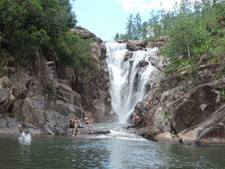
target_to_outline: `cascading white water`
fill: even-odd
[[[126,122],[129,116],[132,112],[134,108],[136,103],[141,100],[145,96],[146,87],[145,87],[152,72],[155,68],[151,64],[149,61],[149,57],[154,57],[155,55],[153,51],[149,49],[146,51],[136,51],[126,62],[124,58],[128,51],[126,48],[126,44],[115,43],[108,42],[106,45],[106,60],[109,72],[110,80],[110,92],[112,100],[111,99],[112,108],[117,114],[119,118],[119,122],[124,123]],[[143,68],[140,68],[140,63],[144,60],[149,63],[148,65]]]

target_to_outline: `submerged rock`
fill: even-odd
[[[105,135],[111,133],[109,130],[105,129],[100,129],[91,124],[88,124],[80,123],[79,128],[79,134],[84,135],[97,135],[101,134]]]

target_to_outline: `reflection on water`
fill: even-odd
[[[225,168],[225,161],[224,157],[225,153],[223,150],[224,146],[195,146],[157,142],[149,141],[132,134],[126,133],[122,127],[115,127],[119,125],[118,124],[114,125],[103,126],[111,129],[111,134],[107,136],[93,136],[89,137],[85,136],[74,137],[66,136],[32,136],[32,141],[28,144],[21,144],[18,140],[18,136],[12,136],[0,135],[0,168],[14,169],[27,168],[31,169],[36,168],[115,168],[163,168]]]

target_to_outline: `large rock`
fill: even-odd
[[[40,97],[36,97],[23,99],[16,100],[12,110],[13,110],[13,115],[15,120],[22,122],[28,123],[37,127],[41,129],[45,121],[44,112],[45,108],[45,104],[44,97],[38,96]]]
[[[47,110],[44,112],[46,120],[43,125],[43,132],[47,133],[48,134],[55,135],[53,134],[62,135],[67,135],[69,131],[69,121],[71,117],[71,115],[63,115],[58,112],[51,110]]]
[[[224,128],[225,120],[224,122],[225,110],[225,105],[223,105],[223,106],[213,113],[206,119],[192,128],[188,128],[184,130],[178,134],[180,139],[185,143],[197,143],[202,141],[203,142],[207,142],[220,143],[225,141]]]
[[[148,43],[147,47],[162,47],[163,43],[167,40],[171,38],[170,36],[161,36],[157,38],[158,39],[153,40],[149,43]]]
[[[105,59],[106,57],[106,51],[104,43],[101,44],[102,40],[98,38],[92,33],[85,29],[80,27],[74,27],[71,31],[82,36],[85,39],[93,39],[91,54],[92,54],[97,66],[89,75],[88,80],[86,79],[78,72],[74,68],[65,66],[62,62],[53,56],[49,55],[49,49],[45,48],[45,47],[37,49],[37,55],[31,60],[29,65],[25,68],[19,64],[16,60],[8,61],[8,70],[7,76],[0,78],[0,114],[10,115],[16,121],[33,126],[40,130],[41,133],[52,134],[67,134],[69,128],[68,123],[72,115],[82,119],[85,111],[89,112],[93,122],[99,121],[103,121],[109,118],[109,111],[111,107],[110,102],[110,95],[108,90],[109,86],[109,79],[107,71]],[[2,124],[7,124],[10,119],[1,116]],[[11,133],[11,129],[7,130],[8,125],[4,129],[4,133]],[[17,126],[15,124],[15,131],[17,130]],[[0,127],[0,134],[2,129]]]
[[[112,133],[107,129],[98,128],[91,124],[85,124],[81,122],[79,122],[79,134],[86,135],[106,135],[110,133]]]
[[[79,118],[83,118],[83,110],[80,110],[82,109],[72,104],[68,103],[58,100],[54,102],[52,102],[50,109],[60,113],[61,114],[65,116],[67,116],[71,114],[72,114],[77,117]]]
[[[138,49],[138,48],[135,44],[127,43],[126,48],[131,51],[137,51]]]
[[[10,91],[6,89],[1,89],[0,87],[0,114],[5,113],[6,113],[11,103],[10,98]]]
[[[77,26],[73,28],[70,30],[76,34],[79,34],[83,39],[87,39],[96,38],[99,43],[103,42],[102,41],[100,38],[96,37],[96,35],[84,28],[79,26]]]
[[[124,57],[124,62],[125,62],[131,59],[133,55],[133,52],[127,52],[125,56]]]
[[[150,64],[145,60],[141,60],[140,63],[140,67],[144,67]]]
[[[144,47],[145,48],[146,47],[148,43],[147,42],[142,40],[138,40],[134,41],[128,40],[128,43],[133,44],[137,46]]]
[[[55,82],[57,83],[55,87],[57,90],[57,94],[63,98],[64,98],[64,100],[68,103],[72,104],[76,106],[81,107],[81,98],[80,94],[79,94],[71,89],[71,87],[66,84],[61,82],[59,83]]]
[[[200,123],[206,119],[216,110],[217,110],[221,103],[219,99],[217,98],[219,97],[218,92],[214,89],[214,85],[207,84],[203,84],[198,86],[192,90],[183,97],[179,99],[172,103],[169,109],[169,110],[171,114],[169,119],[174,130],[178,133],[183,130],[194,126]]]
[[[14,133],[18,133],[19,135],[18,125],[17,121],[14,120],[14,119],[10,117],[6,114],[2,115],[0,117],[0,133],[2,134],[6,134],[10,133],[10,134]]]
[[[18,126],[18,124],[22,125],[23,129],[23,130],[25,133],[40,134],[40,130],[36,127],[32,125],[25,123],[17,122],[14,118],[10,117],[6,114],[0,116],[0,134],[19,134],[20,132]]]

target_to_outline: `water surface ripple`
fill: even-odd
[[[168,168],[168,169],[175,168],[219,168],[217,169],[225,168],[225,151],[223,150],[224,146],[196,146],[176,144],[149,141],[132,134],[125,133],[124,130],[119,127],[111,129],[112,134],[105,136],[81,136],[77,137],[65,136],[33,136],[30,144],[23,143],[18,140],[18,136],[4,135],[0,135],[0,169],[15,169],[60,168],[64,169],[69,168],[116,168],[114,169],[139,168],[161,169]]]

